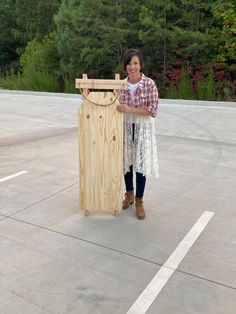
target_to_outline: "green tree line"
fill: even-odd
[[[7,88],[65,92],[75,92],[74,79],[86,72],[90,78],[113,78],[116,72],[123,73],[121,62],[123,52],[129,48],[139,48],[144,53],[144,65],[143,72],[155,80],[159,90],[161,97],[193,99],[220,100],[235,100],[236,88],[236,6],[234,0],[128,0],[0,0],[0,69],[1,73],[0,86]]]

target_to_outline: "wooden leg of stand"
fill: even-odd
[[[118,210],[114,210],[114,216],[118,217],[117,216],[119,215],[119,211]]]
[[[84,213],[85,216],[89,216],[89,210],[85,210]]]

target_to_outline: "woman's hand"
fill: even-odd
[[[131,107],[126,104],[119,104],[118,106],[117,104],[117,109],[119,112],[126,113],[130,113],[131,111]]]

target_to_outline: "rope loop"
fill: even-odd
[[[121,90],[118,90],[117,95],[113,101],[111,103],[105,104],[104,105],[96,103],[90,100],[84,95],[82,90],[80,89],[79,89],[81,93],[83,100],[87,100],[86,101],[97,106],[106,107],[110,106],[115,103],[119,96]]]

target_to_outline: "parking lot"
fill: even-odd
[[[93,214],[86,218],[79,208],[78,135],[77,111],[82,99],[78,95],[7,91],[1,90],[0,97],[0,314],[42,314],[46,313],[63,314],[123,314],[127,313],[170,314],[236,314],[236,103],[207,102],[180,100],[161,100],[158,115],[155,120],[157,133],[160,178],[148,180],[145,196],[146,219],[142,221],[135,218],[134,206],[116,216],[109,214]]]

